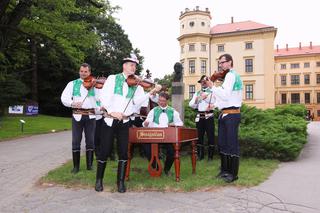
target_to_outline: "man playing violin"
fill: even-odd
[[[212,92],[208,85],[209,79],[206,75],[202,75],[199,81],[197,82],[201,84],[201,90],[195,93],[189,103],[190,107],[197,110],[197,114],[195,120],[198,133],[198,137],[199,139],[197,145],[197,156],[198,160],[202,160],[204,157],[204,136],[206,132],[208,140],[208,160],[212,160],[214,152],[214,120],[213,105],[215,101],[215,97]]]
[[[232,182],[238,179],[239,162],[240,150],[239,152],[238,132],[240,121],[241,120],[240,109],[242,102],[242,82],[239,74],[234,71],[233,66],[233,61],[232,56],[228,54],[224,54],[219,57],[219,66],[222,71],[226,73],[222,85],[215,85],[210,81],[208,86],[209,86],[216,97],[215,106],[219,108],[221,112],[218,119],[218,146],[220,154],[221,160],[221,166],[220,171],[217,177],[224,179],[224,181],[228,182]]]
[[[85,78],[91,75],[91,69],[90,64],[84,63],[80,65],[79,74],[80,78],[69,82],[66,87],[62,93],[61,98],[62,103],[67,107],[73,108],[72,125],[72,148],[73,166],[72,173],[76,174],[79,170],[80,162],[80,155],[82,135],[83,130],[85,134],[86,152],[86,156],[87,170],[92,170],[92,166],[94,146],[94,141],[95,123],[96,125],[95,116],[96,101],[95,94],[95,88],[86,89],[83,84]]]
[[[135,55],[132,53],[130,57],[123,59],[122,73],[114,75],[110,75],[101,90],[101,105],[107,112],[105,116],[101,131],[101,135],[100,154],[97,160],[97,168],[95,190],[100,192],[103,191],[103,180],[107,159],[110,153],[115,136],[117,140],[118,154],[118,160],[117,182],[118,192],[122,193],[126,192],[125,182],[124,184],[128,155],[127,156],[128,147],[129,123],[129,117],[133,114],[135,105],[140,105],[153,94],[162,88],[158,85],[148,93],[145,94],[143,88],[139,85],[135,85],[129,86],[127,81],[128,77],[135,74],[136,68],[139,62]]]

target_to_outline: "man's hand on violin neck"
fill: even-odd
[[[82,102],[73,102],[71,105],[72,108],[81,108],[82,106]]]
[[[162,86],[158,84],[155,85],[155,86],[150,92],[151,95],[155,95],[155,93],[159,92],[162,88]]]

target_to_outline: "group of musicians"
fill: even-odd
[[[68,83],[61,96],[61,100],[64,105],[73,109],[72,124],[72,146],[73,168],[71,172],[75,174],[79,171],[82,134],[84,131],[86,147],[86,162],[87,170],[92,170],[92,164],[95,152],[97,160],[97,166],[95,190],[99,192],[103,190],[103,179],[108,157],[110,157],[113,147],[113,142],[116,137],[118,155],[117,188],[120,193],[126,192],[125,178],[128,156],[128,138],[130,125],[149,127],[183,126],[179,113],[168,105],[169,95],[164,92],[160,92],[162,86],[158,85],[146,93],[139,83],[135,85],[128,85],[127,77],[135,74],[139,62],[135,55],[131,54],[128,58],[123,59],[122,72],[118,74],[109,76],[100,90],[94,87],[88,88],[84,86],[84,79],[91,75],[91,67],[88,63],[81,64],[79,71],[80,78]],[[215,149],[213,109],[217,107],[221,112],[218,119],[218,143],[217,150],[220,155],[221,162],[220,171],[217,176],[227,182],[238,180],[239,158],[238,129],[240,121],[240,111],[242,96],[242,83],[239,75],[233,69],[233,59],[228,53],[219,57],[219,65],[222,71],[226,71],[225,80],[212,82],[208,76],[202,76],[198,82],[202,85],[201,91],[196,92],[188,105],[198,111],[195,120],[198,132],[197,156],[199,161],[204,158],[204,134],[207,133],[208,143],[208,160],[212,160]],[[167,176],[173,163],[174,150],[172,144],[165,145],[167,153],[164,170]],[[139,122],[139,117],[135,117],[141,107],[147,107],[150,100],[157,102],[158,106],[152,109],[144,120]],[[144,148],[149,161],[151,156],[151,145],[145,145]]]

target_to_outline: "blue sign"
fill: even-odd
[[[27,105],[26,108],[26,110],[25,114],[28,115],[38,115],[38,106],[31,105]]]

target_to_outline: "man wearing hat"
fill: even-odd
[[[127,157],[128,146],[129,124],[129,117],[133,112],[135,106],[140,105],[153,94],[161,89],[161,85],[158,85],[148,93],[145,94],[143,89],[140,85],[133,86],[129,86],[126,81],[127,77],[135,74],[136,67],[139,63],[137,57],[132,53],[130,57],[123,59],[122,72],[118,74],[109,76],[101,90],[100,101],[101,99],[101,105],[107,112],[105,115],[104,121],[101,128],[101,137],[100,152],[97,161],[97,168],[95,190],[99,192],[103,190],[103,184],[104,170],[105,172],[107,158],[110,154],[115,136],[117,140],[118,154],[118,160],[117,182],[118,192],[122,193],[126,192],[126,188],[124,182],[128,156]]]
[[[208,140],[208,160],[212,160],[214,152],[214,124],[213,103],[215,102],[215,98],[213,94],[207,84],[209,80],[206,75],[202,75],[199,81],[197,82],[201,84],[201,90],[195,93],[189,103],[190,107],[197,110],[197,114],[195,120],[198,133],[198,138],[199,138],[197,146],[197,154],[198,160],[202,160],[204,157],[204,136],[206,132]]]

